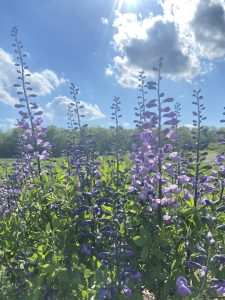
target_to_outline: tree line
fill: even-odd
[[[101,155],[110,154],[112,150],[113,138],[113,131],[111,128],[97,127],[90,127],[88,130],[93,139],[96,143],[96,151]],[[15,158],[18,154],[17,150],[18,136],[18,128],[13,129],[8,131],[0,131],[0,158]],[[62,156],[67,144],[68,129],[59,128],[55,126],[49,126],[46,138],[53,146],[52,153],[52,157],[58,157]],[[214,127],[205,127],[205,133],[202,139],[202,149],[215,150],[220,151],[222,146],[217,145],[217,141],[218,137],[216,133],[217,129]],[[184,126],[179,127],[180,143],[180,147],[187,150],[194,146],[195,142],[194,136],[197,129]],[[121,150],[124,152],[129,152],[131,148],[132,143],[139,141],[135,137],[138,133],[138,129],[121,129],[120,133],[122,141],[121,144]]]

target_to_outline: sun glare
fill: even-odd
[[[137,3],[137,0],[118,0],[118,6],[119,10],[123,5],[133,5]]]

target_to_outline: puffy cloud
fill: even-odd
[[[118,32],[114,36],[114,43],[115,49],[121,54],[114,57],[114,63],[113,67],[116,72],[117,80],[122,86],[137,88],[137,79],[136,77],[140,69],[145,71],[147,75],[152,75],[152,67],[158,65],[158,61],[161,56],[164,58],[163,70],[163,74],[170,78],[181,78],[190,79],[199,72],[199,63],[195,55],[190,53],[189,49],[186,45],[185,41],[179,31],[179,29],[174,22],[166,20],[163,16],[154,17],[150,16],[144,19],[140,19],[134,14],[123,14],[117,13],[117,16],[114,25]]]
[[[225,54],[225,4],[220,1],[205,0],[198,3],[197,9],[194,15],[193,19],[190,24],[194,32],[195,38],[199,45],[201,51],[201,55],[213,60],[214,59],[223,57]]]
[[[225,56],[225,0],[184,0],[180,1],[174,0],[159,0],[163,13],[154,17],[151,13],[146,19],[133,13],[124,13],[116,12],[113,25],[115,29],[113,40],[115,55],[113,59],[113,64],[106,69],[106,75],[114,75],[119,84],[125,87],[137,87],[137,75],[139,70],[144,70],[147,76],[153,75],[152,68],[158,64],[158,60],[162,55],[163,59],[163,76],[172,79],[184,79],[189,81],[197,75],[212,71],[214,60]]]
[[[19,101],[11,95],[16,88],[13,88],[13,84],[18,82],[17,78],[17,74],[16,70],[15,63],[11,55],[7,52],[4,49],[0,48],[0,102],[1,102],[7,105],[13,106]],[[35,73],[30,72],[31,76],[29,79],[32,85],[35,94],[36,93],[40,96],[44,96],[50,94],[54,90],[61,85],[66,81],[64,78],[60,78],[51,70],[46,69],[40,72],[33,72]]]
[[[131,65],[127,57],[126,56],[124,57],[116,56],[114,59],[114,69],[115,69],[114,73],[116,74],[116,78],[119,84],[124,87],[131,88],[137,88],[138,84],[137,72],[137,68]]]
[[[67,111],[68,105],[72,103],[74,101],[73,100],[65,96],[60,95],[56,97],[51,101],[46,104],[46,108],[48,109],[48,117],[52,120],[55,118],[61,118],[66,119],[67,117]],[[97,104],[93,104],[85,102],[80,100],[80,105],[84,106],[81,113],[85,115],[85,119],[88,120],[95,120],[104,118],[105,116],[101,111],[99,108]]]
[[[146,39],[135,38],[131,39],[128,45],[124,46],[124,49],[129,63],[142,69],[147,71],[151,70],[153,66],[157,66],[159,57],[164,57],[163,69],[163,73],[169,77],[175,77],[186,78],[191,77],[197,73],[198,69],[198,65],[197,61],[194,56],[190,56],[185,46],[181,40],[179,34],[178,30],[174,23],[169,21],[165,21],[163,19],[159,20],[156,20],[153,25],[149,27],[146,31]]]
[[[63,78],[59,78],[53,71],[46,69],[44,71],[37,73],[39,72],[34,72],[30,78],[31,78],[30,81],[35,92],[40,96],[44,96],[49,94],[58,87],[62,84],[63,84],[67,81]]]
[[[196,12],[199,1],[203,1],[204,3],[204,0],[184,0],[180,1],[174,0],[163,0],[159,2],[162,7],[163,13],[164,18],[169,21],[176,23],[182,30],[186,28],[187,24],[193,19],[193,16]]]

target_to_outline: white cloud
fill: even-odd
[[[190,129],[196,128],[197,127],[192,124],[180,124],[179,127],[186,127]]]
[[[109,24],[109,20],[107,18],[103,17],[101,19],[101,23],[105,25],[108,25]]]
[[[44,96],[49,94],[58,87],[66,82],[67,81],[63,78],[59,78],[53,71],[46,69],[45,70],[38,73],[39,72],[34,72],[30,78],[30,82],[36,94],[40,96]]]
[[[108,66],[105,71],[107,75],[114,75],[119,84],[125,87],[137,87],[137,75],[139,70],[144,70],[147,76],[153,75],[152,71],[152,67],[157,66],[158,60],[162,55],[163,59],[162,75],[172,79],[184,79],[189,81],[197,75],[212,71],[214,64],[214,60],[225,56],[225,0],[184,0],[180,1],[174,0],[159,0],[163,11],[162,15],[153,16],[152,14],[144,18],[133,13],[126,13],[116,12],[113,25],[115,29],[113,40],[115,55],[113,59],[113,64]]]
[[[123,122],[122,125],[123,128],[128,129],[132,128],[132,125],[128,122]]]
[[[0,128],[4,130],[8,130],[16,127],[17,121],[16,119],[12,118],[7,118],[3,120],[0,120]]]
[[[0,102],[1,102],[7,105],[13,106],[18,103],[18,101],[15,97],[11,96],[9,92],[7,91],[5,86],[1,85],[1,82],[0,84]]]
[[[47,103],[46,106],[50,119],[60,118],[67,119],[67,113],[68,105],[72,103],[74,101],[73,100],[65,96],[60,95],[56,97],[52,100],[53,101]],[[83,108],[81,111],[83,115],[84,113],[86,121],[87,120],[95,120],[104,118],[105,116],[101,111],[97,104],[93,104],[85,102],[80,100],[80,104],[81,106],[82,104]]]
[[[17,76],[18,74],[16,71],[15,63],[11,55],[7,52],[4,49],[0,48],[0,102],[1,102],[7,105],[14,106],[19,101],[11,95],[14,91],[15,93],[15,89],[12,85],[18,82]],[[48,95],[54,90],[65,82],[66,80],[57,76],[53,71],[46,69],[40,72],[33,72],[35,73],[30,72],[31,76],[29,80],[32,85],[33,91],[35,93],[39,96],[43,96]]]
[[[111,65],[109,64],[107,68],[105,70],[105,75],[108,76],[112,76],[113,74],[113,69]]]
[[[12,56],[1,48],[0,49],[0,102],[1,102],[7,105],[14,106],[18,101],[17,99],[13,97],[10,93],[12,86],[16,81],[16,72]]]
[[[10,84],[10,87],[13,79],[13,82],[16,78],[16,74],[13,60],[12,56],[1,48],[0,49],[0,70],[1,74],[0,79],[2,84],[9,86]]]
[[[138,83],[137,72],[137,68],[130,64],[130,63],[127,57],[123,57],[117,56],[114,59],[114,69],[118,71],[116,74],[116,78],[119,84],[124,87],[131,88],[137,88],[139,81]]]

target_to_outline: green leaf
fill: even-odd
[[[38,255],[35,253],[28,259],[31,261],[36,261],[38,259]]]
[[[91,270],[89,269],[85,269],[84,274],[84,278],[87,279],[91,276]]]
[[[143,237],[139,236],[134,236],[133,239],[134,243],[138,246],[140,246],[138,247],[144,246],[144,245],[146,241],[147,240]]]
[[[187,201],[184,202],[191,208],[194,208],[194,198],[193,197],[189,197],[191,198]]]
[[[180,210],[180,214],[183,216],[188,216],[192,214],[193,213],[192,208],[189,208],[187,209],[184,208]]]
[[[147,235],[147,232],[145,228],[142,226],[141,225],[140,231],[140,235],[144,237],[148,236]]]
[[[89,291],[85,290],[82,290],[81,295],[82,293],[82,299],[86,300],[90,299],[89,295],[90,297]]]
[[[177,263],[177,262],[176,258],[175,261],[174,259],[171,265],[171,269],[172,271],[175,267]]]
[[[144,246],[144,247],[141,252],[141,259],[144,263],[148,257],[149,251],[148,246]]]
[[[52,232],[51,231],[50,223],[47,223],[46,228],[46,232],[48,233]]]
[[[106,211],[112,213],[112,207],[104,205],[101,206],[101,207],[103,211]]]
[[[43,265],[42,266],[43,269],[47,269],[50,265],[48,263]]]
[[[47,184],[49,181],[49,179],[46,173],[43,173],[42,176],[43,182],[44,180]]]

